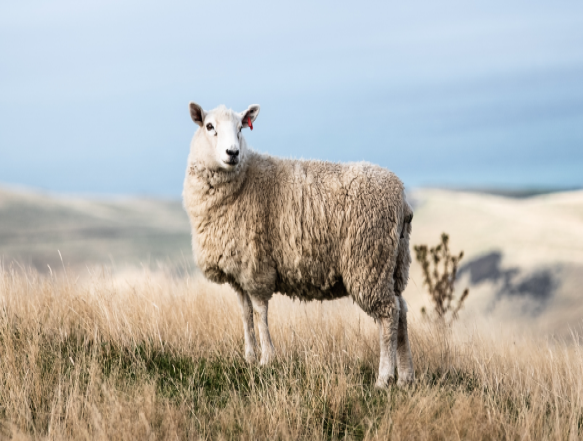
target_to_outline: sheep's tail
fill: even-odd
[[[397,259],[394,273],[395,289],[395,294],[399,296],[401,295],[407,285],[411,260],[409,245],[409,241],[412,228],[413,210],[404,196],[403,198],[403,215],[401,225],[401,230],[397,254]]]

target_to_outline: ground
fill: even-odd
[[[235,294],[228,288],[210,284],[199,277],[183,277],[145,270],[119,278],[99,269],[86,276],[21,273],[4,269],[0,275],[0,422],[1,432],[5,437],[55,439],[525,439],[577,439],[583,435],[583,358],[577,329],[570,340],[542,338],[526,333],[507,333],[486,323],[444,329],[427,321],[411,320],[410,331],[417,381],[413,387],[380,391],[373,388],[378,364],[378,340],[376,324],[347,299],[333,302],[301,304],[276,295],[269,315],[278,358],[266,368],[244,362],[242,326]]]

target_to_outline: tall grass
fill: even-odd
[[[235,295],[227,288],[214,286],[197,277],[176,278],[160,273],[145,273],[117,278],[100,269],[81,278],[70,274],[46,275],[0,268],[0,437],[55,439],[396,439],[579,439],[583,433],[583,356],[578,336],[567,342],[545,340],[459,326],[448,332],[420,320],[409,325],[417,379],[413,388],[378,391],[373,388],[378,362],[378,340],[376,324],[348,300],[303,304],[275,295],[270,311],[270,322],[278,356],[270,367],[249,366],[244,360],[242,324]]]

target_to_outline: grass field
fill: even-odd
[[[83,273],[40,274],[6,267],[0,270],[0,437],[26,439],[390,439],[579,439],[583,434],[583,354],[577,332],[567,341],[545,339],[493,328],[486,323],[443,330],[427,322],[412,320],[410,333],[417,380],[413,388],[378,391],[373,388],[378,360],[376,324],[349,301],[301,304],[276,295],[271,303],[270,320],[278,357],[270,367],[249,366],[243,359],[243,333],[236,297],[228,288],[209,284],[197,276],[177,278],[160,271],[112,276],[102,269]]]

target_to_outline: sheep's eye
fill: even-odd
[[[207,130],[210,131],[214,129],[214,126],[210,123],[209,122],[206,126]]]

